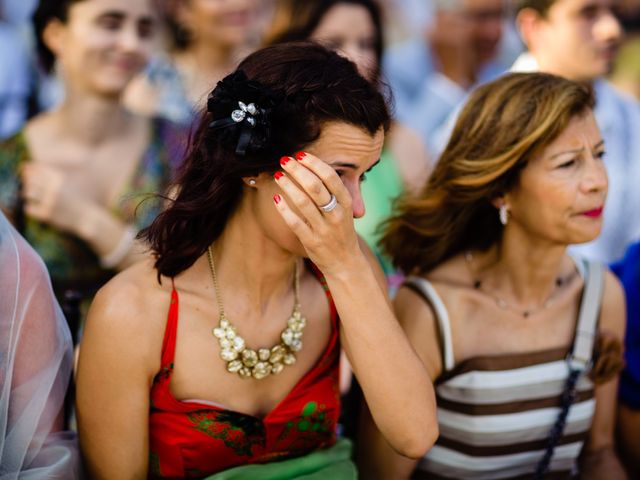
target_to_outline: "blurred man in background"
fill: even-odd
[[[434,4],[433,20],[422,37],[392,47],[385,56],[383,72],[393,91],[398,118],[410,125],[420,133],[427,144],[432,144],[431,136],[462,100],[470,88],[479,82],[487,81],[494,78],[507,69],[509,65],[502,65],[496,60],[504,30],[505,5],[504,0],[436,0]]]

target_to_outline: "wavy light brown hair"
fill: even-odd
[[[480,87],[473,93],[459,116],[447,146],[425,188],[417,195],[406,194],[397,201],[394,214],[383,226],[382,248],[393,260],[394,264],[406,273],[426,273],[440,263],[467,249],[485,250],[501,240],[502,229],[493,200],[511,190],[518,182],[520,173],[530,159],[556,139],[573,118],[593,109],[594,99],[592,90],[580,84],[553,75],[541,73],[513,73]]]

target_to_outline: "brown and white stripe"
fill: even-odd
[[[493,480],[531,478],[545,450],[549,433],[560,412],[561,398],[568,375],[567,355],[571,352],[569,348],[510,355],[475,357],[454,366],[449,319],[444,305],[433,288],[426,280],[411,278],[406,284],[425,298],[434,309],[438,321],[443,351],[444,373],[436,383],[436,391],[440,436],[436,444],[419,463],[412,478]],[[562,438],[554,451],[549,473],[545,478],[570,478],[575,470],[575,465],[589,431],[595,409],[594,384],[583,374],[577,384],[577,398],[570,410]]]

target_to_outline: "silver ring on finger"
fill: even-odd
[[[328,213],[335,209],[338,204],[337,200],[335,196],[336,195],[331,194],[330,200],[327,204],[319,206],[319,207],[323,212]]]

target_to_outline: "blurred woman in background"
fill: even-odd
[[[355,63],[363,76],[380,87],[381,82],[380,71],[384,40],[383,24],[380,6],[375,0],[281,0],[277,5],[271,30],[266,35],[266,43],[274,43],[310,39],[334,49]],[[367,215],[356,221],[356,228],[377,255],[387,275],[392,273],[391,265],[381,254],[377,246],[379,235],[376,228],[391,212],[393,199],[405,189],[412,190],[420,188],[427,179],[431,166],[426,147],[415,133],[404,125],[394,121],[386,139],[380,163],[368,174],[362,188],[367,210]]]
[[[42,0],[33,16],[43,68],[51,70],[55,64],[65,86],[65,96],[61,105],[54,110],[34,117],[21,131],[0,145],[0,207],[44,260],[51,274],[54,288],[61,303],[65,292],[78,292],[83,297],[90,297],[114,272],[140,258],[142,248],[134,239],[139,229],[149,224],[162,206],[156,202],[137,207],[144,195],[164,191],[181,150],[182,132],[166,121],[145,118],[131,113],[121,104],[122,94],[133,77],[143,68],[154,47],[157,24],[151,0],[135,2],[124,0]]]

